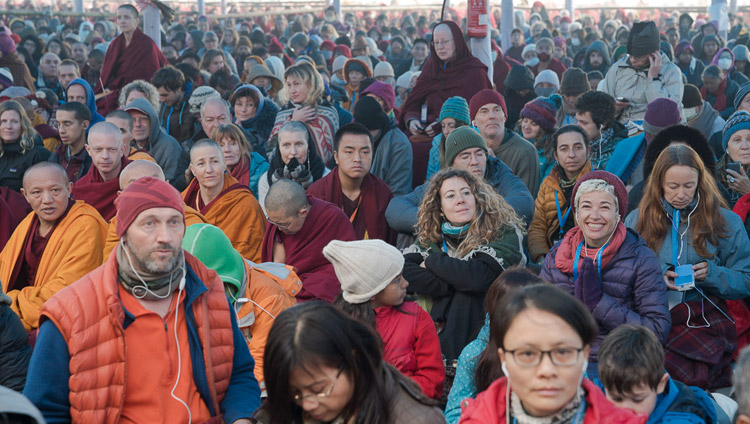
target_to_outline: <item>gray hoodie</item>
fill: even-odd
[[[151,124],[151,130],[147,144],[144,150],[150,154],[161,167],[168,182],[178,190],[183,190],[186,186],[184,172],[189,163],[189,157],[176,139],[166,133],[166,131],[160,126],[157,113],[149,101],[143,98],[139,98],[134,100],[125,107],[126,111],[133,110],[137,110],[147,115]],[[135,140],[130,144],[137,149],[140,149]]]

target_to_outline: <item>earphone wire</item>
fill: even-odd
[[[178,370],[175,383],[170,393],[170,396],[183,406],[187,410],[188,416],[188,423],[192,423],[192,414],[189,405],[182,399],[175,395],[175,392],[180,380],[181,374],[181,353],[180,344],[178,338],[178,332],[177,328],[178,324],[178,315],[180,307],[180,298],[185,286],[182,282],[179,289],[175,309],[174,334],[177,353]],[[182,281],[185,279],[185,273],[183,273]]]

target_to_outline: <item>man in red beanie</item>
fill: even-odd
[[[181,247],[185,229],[184,207],[179,193],[165,181],[149,176],[134,181],[116,200],[118,216],[117,231],[120,241],[115,252],[103,265],[79,280],[43,306],[38,340],[30,365],[25,394],[40,410],[45,418],[77,422],[210,422],[247,423],[260,402],[260,390],[253,373],[254,364],[219,277]]]
[[[493,150],[495,156],[510,167],[514,175],[518,176],[525,183],[531,194],[535,198],[541,182],[540,167],[537,151],[533,144],[526,140],[520,135],[509,129],[505,128],[505,124],[507,117],[507,109],[504,97],[494,89],[483,89],[473,96],[470,101],[470,115],[472,122],[486,142],[488,148]]]

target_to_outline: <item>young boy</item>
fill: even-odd
[[[619,407],[629,409],[649,417],[647,424],[678,422],[683,423],[717,423],[717,413],[712,399],[702,389],[688,386],[672,379],[664,370],[664,352],[661,344],[655,335],[645,327],[627,324],[614,329],[604,340],[599,351],[598,363],[599,377],[604,387],[607,398]]]

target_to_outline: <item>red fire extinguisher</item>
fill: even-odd
[[[488,0],[467,0],[467,24],[468,34],[470,37],[483,38],[487,36],[487,26],[489,22],[488,5]]]

